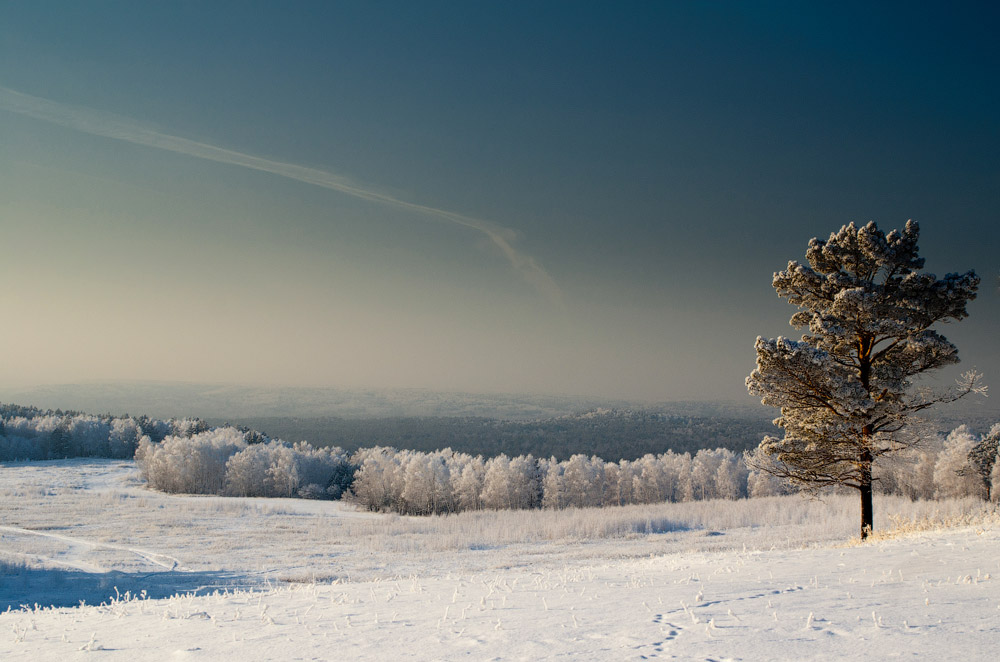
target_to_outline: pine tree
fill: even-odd
[[[800,340],[758,338],[756,368],[747,379],[748,392],[761,397],[763,404],[782,408],[775,424],[784,430],[783,438],[769,436],[746,458],[750,467],[787,479],[810,491],[841,485],[859,490],[861,501],[861,538],[866,538],[874,526],[872,465],[880,458],[912,446],[917,439],[906,430],[913,414],[931,406],[984,390],[975,373],[965,373],[957,390],[943,395],[912,391],[912,379],[922,373],[958,362],[957,347],[931,328],[935,323],[966,318],[966,303],[975,297],[980,278],[972,271],[938,277],[921,271],[925,261],[918,256],[918,224],[909,220],[903,231],[881,232],[873,221],[860,228],[851,223],[830,235],[829,240],[811,239],[806,254],[808,265],[791,260],[785,270],[774,275],[772,284],[778,295],[800,309],[790,319],[792,327],[808,329]]]

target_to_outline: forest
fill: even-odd
[[[755,447],[763,436],[773,430],[770,420],[773,412],[761,408],[758,412],[711,416],[706,414],[598,408],[577,414],[531,420],[509,420],[479,416],[473,417],[428,416],[424,417],[266,417],[237,419],[240,425],[263,431],[276,438],[308,441],[316,446],[337,446],[350,451],[373,446],[386,446],[428,452],[447,447],[455,451],[486,456],[527,454],[564,460],[576,454],[596,455],[607,458],[635,460],[647,454],[669,451],[694,453],[703,448],[724,448],[738,452]]]

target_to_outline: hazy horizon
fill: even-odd
[[[651,401],[599,398],[568,394],[440,391],[416,388],[356,388],[284,386],[187,382],[139,381],[123,382],[93,380],[62,384],[44,384],[16,387],[0,386],[0,403],[91,413],[142,414],[165,418],[200,417],[216,421],[268,417],[314,418],[451,417],[469,416],[505,419],[543,419],[605,409],[652,411],[669,411],[677,414],[706,415],[723,412],[765,410],[756,399],[748,396],[738,399]]]
[[[902,3],[764,4],[397,3],[177,4],[51,2],[0,6],[0,216],[4,321],[0,389],[79,383],[149,382],[544,395],[642,402],[743,400],[756,336],[800,335],[786,323],[794,310],[774,295],[770,276],[844,223],[875,220],[885,231],[918,220],[921,254],[933,274],[977,269],[984,282],[967,320],[939,329],[959,347],[963,369],[977,368],[998,385],[1000,142],[994,35],[998,9],[921,8]]]

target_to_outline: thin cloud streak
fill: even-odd
[[[173,152],[193,157],[265,172],[339,192],[373,202],[417,213],[427,217],[475,230],[485,235],[502,253],[514,269],[552,303],[562,307],[562,293],[557,284],[534,258],[519,251],[513,244],[516,234],[513,230],[484,220],[400,199],[356,183],[328,171],[259,157],[164,133],[142,125],[132,119],[106,112],[65,104],[26,94],[0,85],[0,109],[5,110],[89,134]]]

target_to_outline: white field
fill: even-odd
[[[863,545],[847,544],[857,528],[857,498],[847,496],[812,502],[796,497],[591,510],[471,513],[435,519],[364,513],[338,502],[163,495],[145,490],[132,463],[106,459],[0,465],[0,608],[14,608],[0,616],[0,660],[130,660],[469,660],[812,659],[890,657],[995,659],[1000,620],[1000,518],[971,501],[917,503],[885,498],[876,502],[877,522],[923,519],[913,530]],[[927,520],[948,520],[952,525],[927,528]]]

